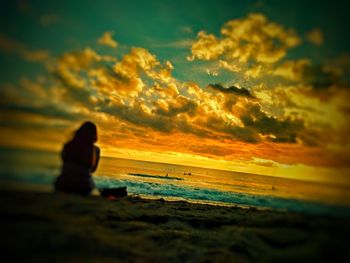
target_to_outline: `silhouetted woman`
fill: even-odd
[[[60,175],[55,182],[55,190],[61,192],[82,194],[83,195],[89,195],[95,186],[91,173],[95,171],[97,167],[99,159],[100,151],[98,147],[93,144],[97,141],[97,130],[95,124],[89,121],[84,123],[75,133],[73,139],[66,143],[63,148],[61,155],[63,162],[62,170]]]

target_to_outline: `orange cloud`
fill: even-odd
[[[99,44],[107,46],[112,48],[116,48],[118,45],[117,41],[114,40],[112,36],[113,36],[114,33],[112,32],[106,31],[108,32],[104,32],[103,34],[97,41]]]

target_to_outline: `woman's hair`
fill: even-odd
[[[89,121],[85,121],[75,133],[73,138],[71,141],[71,142],[85,145],[90,145],[94,144],[97,140],[97,129],[95,124]]]

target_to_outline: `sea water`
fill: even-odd
[[[102,157],[97,170],[93,177],[98,188],[127,186],[129,194],[166,199],[230,205],[253,206],[263,208],[280,209],[305,213],[341,216],[350,216],[350,189],[345,186],[295,180],[252,174],[218,170],[187,166],[106,157]],[[2,186],[24,186],[51,189],[55,179],[60,173],[61,160],[58,153],[34,150],[5,149],[0,147],[0,182]]]

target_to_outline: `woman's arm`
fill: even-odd
[[[99,162],[100,156],[100,149],[96,146],[95,145],[93,149],[92,162],[92,167],[91,172],[94,172],[97,168]]]

